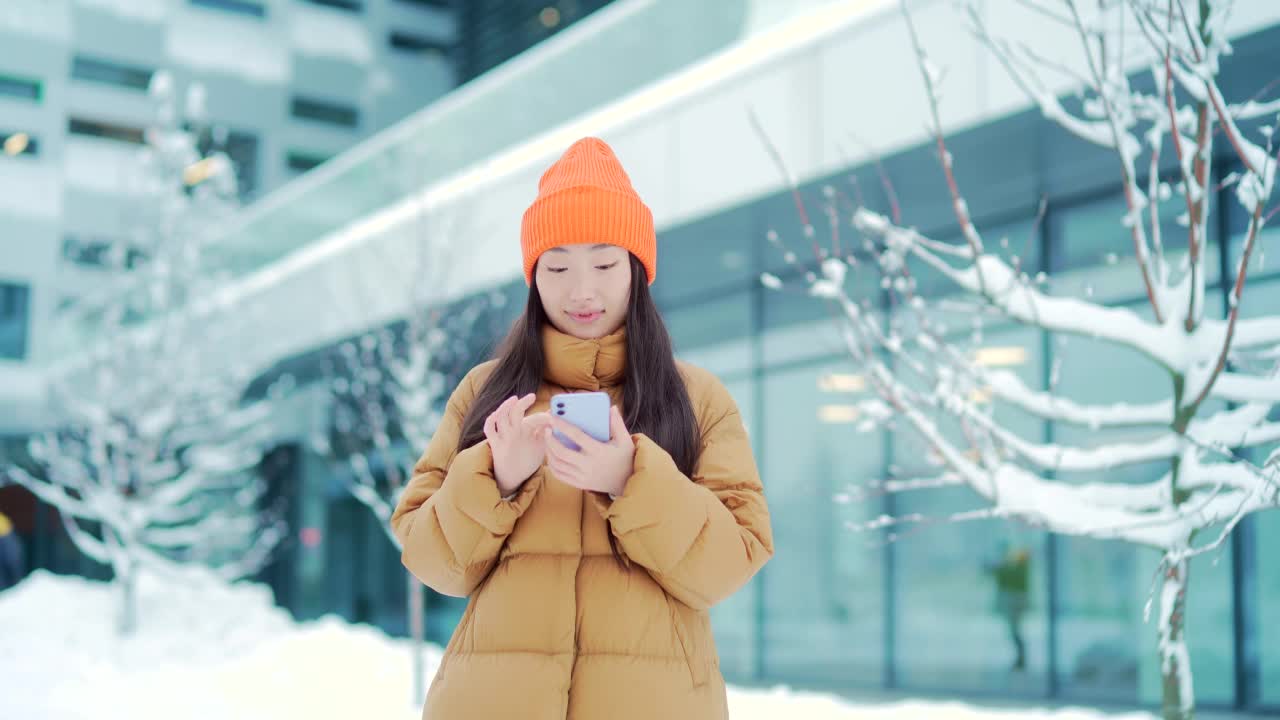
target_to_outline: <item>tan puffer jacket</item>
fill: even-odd
[[[667,452],[642,434],[635,434],[634,472],[620,498],[584,492],[556,480],[544,464],[509,502],[500,497],[486,440],[455,454],[461,423],[473,398],[495,365],[491,360],[470,372],[448,402],[445,416],[390,521],[404,547],[403,562],[420,580],[441,593],[471,597],[429,691],[423,718],[442,720],[520,718],[530,720],[707,720],[727,717],[726,697],[707,610],[745,584],[773,553],[769,515],[743,422],[729,393],[711,373],[680,362],[702,438],[701,452],[692,481],[680,472]],[[543,334],[547,371],[531,413],[545,410],[553,393],[604,389],[620,405],[625,364],[624,331],[596,340],[580,340],[548,328]],[[613,533],[629,567],[621,566],[611,553],[607,532]]]

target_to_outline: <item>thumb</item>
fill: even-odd
[[[550,418],[546,412],[539,412],[524,417],[522,423],[525,429],[535,433],[550,425]]]
[[[617,406],[611,406],[610,415],[611,442],[615,444],[626,442],[630,443],[630,433]]]

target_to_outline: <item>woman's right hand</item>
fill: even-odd
[[[484,433],[490,445],[497,484],[501,495],[505,497],[514,493],[545,461],[545,450],[542,435],[549,426],[549,419],[545,412],[525,417],[525,413],[535,402],[536,396],[532,393],[520,398],[513,396],[504,401],[484,422]]]

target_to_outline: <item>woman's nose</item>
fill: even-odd
[[[593,283],[579,280],[572,285],[570,292],[570,298],[577,302],[583,302],[593,300],[596,294],[596,290]]]

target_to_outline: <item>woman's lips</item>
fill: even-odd
[[[594,311],[596,312],[584,313],[576,313],[570,312],[569,316],[576,321],[580,323],[587,324],[593,322],[603,315],[603,311]]]

